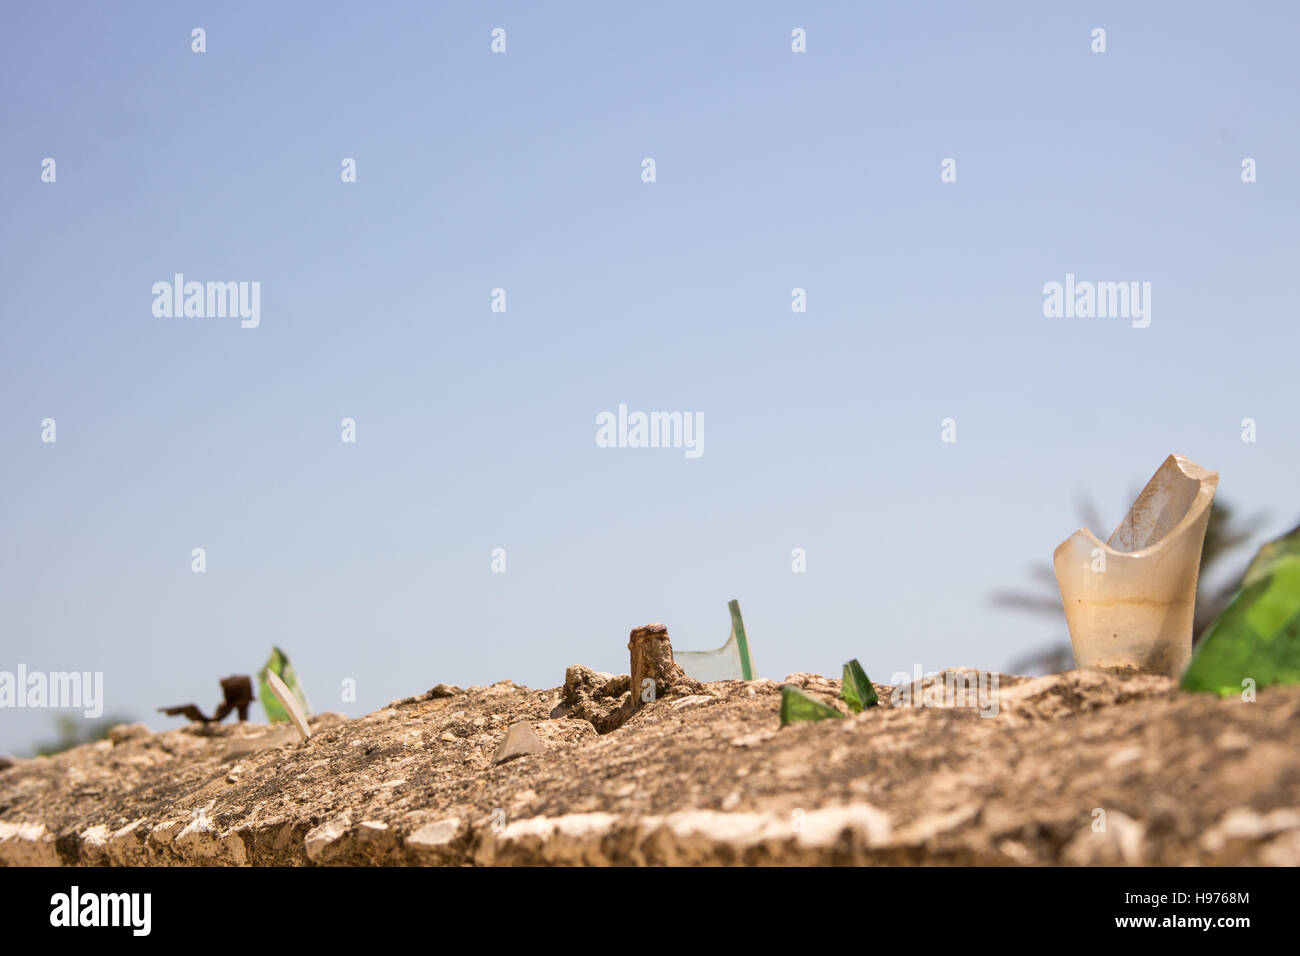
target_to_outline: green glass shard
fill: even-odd
[[[1258,688],[1272,685],[1300,683],[1300,528],[1260,549],[1243,580],[1243,587],[1210,626],[1195,652],[1182,679],[1183,689],[1214,692],[1224,697],[1241,693],[1248,678]]]
[[[304,716],[309,716],[311,712],[305,693],[287,656],[279,647],[273,647],[271,654],[258,676],[261,701],[269,723],[288,722],[291,716],[280,704],[268,684],[266,677],[268,671],[275,673],[289,689],[301,706]]]
[[[1300,555],[1300,526],[1287,534],[1262,546],[1248,567],[1242,582],[1242,588],[1248,587],[1265,576],[1276,566]]]
[[[861,713],[866,707],[877,706],[878,699],[875,689],[856,658],[844,664],[841,695],[854,713]]]
[[[737,600],[729,601],[731,631],[728,639],[722,647],[709,651],[674,651],[674,659],[690,677],[705,682],[724,680],[753,680],[755,674],[744,625]]]
[[[843,719],[844,715],[837,710],[809,696],[794,685],[787,684],[782,687],[781,718],[782,727],[792,722],[817,721],[828,719]]]

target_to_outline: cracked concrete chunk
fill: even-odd
[[[328,858],[331,849],[343,836],[350,826],[350,815],[345,814],[325,822],[308,832],[304,840],[307,857],[311,862],[322,862]]]
[[[475,851],[474,860],[478,865],[507,864],[533,859],[552,865],[603,865],[610,862],[601,843],[619,821],[618,815],[601,812],[589,812],[550,817],[536,817],[509,823],[499,834],[490,827],[485,831]]]
[[[428,824],[412,832],[406,839],[406,843],[410,846],[432,849],[444,847],[455,841],[461,829],[461,820],[457,817],[452,817],[447,819]]]
[[[146,835],[146,846],[149,853],[154,856],[163,856],[172,850],[172,845],[176,835],[184,829],[185,825],[182,821],[166,821],[153,826]]]
[[[500,764],[521,757],[541,753],[545,750],[544,745],[533,730],[531,723],[526,720],[511,725],[492,759],[492,764]]]
[[[0,822],[0,859],[11,865],[42,866],[56,866],[60,864],[54,837],[42,823],[12,823]]]
[[[1176,685],[1169,677],[1145,674],[1109,674],[1085,670],[1074,670],[1032,679],[1001,675],[995,699],[1001,716],[1013,716],[1041,720],[1055,720],[1083,712],[1157,696],[1176,701],[1179,696]]]
[[[1261,841],[1286,831],[1300,829],[1300,808],[1279,808],[1263,815],[1245,807],[1237,807],[1226,813],[1218,825],[1207,832],[1201,839],[1202,845],[1211,852],[1219,852],[1232,841]]]
[[[385,822],[377,820],[362,820],[351,833],[354,838],[355,851],[366,864],[382,864],[398,846],[399,842],[398,834]]]
[[[885,845],[891,841],[893,831],[891,815],[869,804],[858,803],[845,806],[823,808],[806,813],[802,830],[798,835],[798,842],[808,846],[819,847],[828,846],[846,834],[852,834],[864,840],[867,846]]]
[[[404,844],[410,859],[422,865],[452,864],[463,861],[470,839],[470,832],[466,819],[455,816],[423,825],[405,837]]]
[[[568,717],[588,720],[599,734],[606,734],[619,727],[631,716],[633,709],[630,692],[630,675],[612,675],[580,665],[573,665],[566,669],[565,680],[560,702],[550,713],[553,720]]]
[[[537,721],[531,724],[533,731],[546,746],[567,743],[585,742],[595,740],[598,736],[591,722],[580,718],[566,718]]]
[[[79,847],[82,859],[87,863],[93,865],[105,865],[111,862],[109,856],[109,842],[113,835],[108,826],[101,824],[87,828],[78,835]]]
[[[147,861],[147,848],[146,839],[147,833],[146,820],[138,819],[121,827],[108,838],[105,850],[109,860],[115,865],[124,866],[141,865]]]
[[[79,835],[84,844],[99,846],[105,846],[112,834],[107,826],[102,824],[88,828]]]
[[[604,865],[626,858],[652,864],[728,863],[815,860],[834,847],[849,853],[889,844],[892,831],[889,813],[861,803],[804,811],[750,813],[707,810],[684,810],[660,816],[624,817],[599,811],[514,821],[499,833],[486,831],[474,857],[478,864],[498,864],[539,860],[550,864]]]
[[[776,732],[779,697],[773,684],[723,681],[660,699],[603,736],[584,718],[546,719],[562,690],[484,689],[380,711],[317,733],[307,745],[266,748],[267,726],[227,726],[217,735],[180,728],[22,762],[0,775],[0,864],[175,865],[383,865],[548,864],[677,865],[849,864],[1032,865],[1097,862],[1172,865],[1294,865],[1300,852],[1300,809],[1293,784],[1300,753],[1300,687],[1269,687],[1248,705],[1180,691],[1166,677],[1070,672],[1036,681],[999,674],[1002,710],[987,720],[968,707],[882,707],[869,718],[806,726],[799,735]],[[571,689],[598,707],[617,707],[629,697],[628,677],[576,668]],[[527,722],[543,751],[494,767],[491,759],[513,725]],[[802,674],[809,693],[834,698],[840,681]],[[253,738],[258,749],[234,761],[227,748]],[[1094,807],[1108,811],[1108,832],[1093,834]],[[444,731],[459,735],[456,743],[437,742]],[[690,701],[707,693],[718,706]]]

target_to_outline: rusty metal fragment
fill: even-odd
[[[238,712],[238,722],[247,722],[249,706],[254,700],[250,675],[233,675],[220,680],[224,697],[223,701],[219,704],[213,717],[208,717],[194,703],[158,708],[158,712],[171,716],[184,716],[191,720],[205,723],[222,722],[233,710]]]

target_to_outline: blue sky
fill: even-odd
[[[104,671],[106,711],[173,726],[154,706],[218,700],[218,677],[255,671],[275,643],[289,651],[316,707],[360,714],[442,682],[556,685],[573,662],[621,673],[631,627],[662,620],[680,649],[708,649],[726,638],[728,598],[739,598],[761,675],[837,670],[855,656],[878,681],[917,665],[998,667],[1065,634],[1065,625],[990,607],[989,592],[1021,584],[1079,524],[1078,499],[1095,499],[1110,533],[1137,489],[1171,451],[1221,471],[1220,496],[1243,512],[1267,512],[1263,538],[1300,519],[1296,488],[1300,126],[1293,5],[970,4],[367,4],[336,13],[313,4],[139,4],[9,8],[0,39],[0,669]],[[153,316],[151,286],[180,272],[195,280],[261,282],[261,323]],[[1152,323],[1044,317],[1042,286],[1065,278],[1152,283]],[[595,446],[595,416],[618,407],[702,413],[705,453]],[[0,710],[0,750],[21,751],[50,728],[51,712]],[[340,182],[342,158],[357,159],[357,183]],[[192,548],[206,549],[207,573],[190,572]],[[507,312],[490,311],[491,289],[507,289]],[[1242,158],[1257,160],[1258,182],[1241,182]],[[957,182],[939,182],[944,158],[957,159]],[[791,573],[794,547],[807,549],[807,573]],[[793,28],[807,30],[807,53],[791,53]],[[1107,52],[1091,52],[1093,27],[1107,29]],[[206,29],[206,53],[191,53],[192,28]],[[807,289],[807,312],[790,311],[794,287]],[[57,420],[57,443],[41,442],[43,418]],[[357,420],[356,444],[339,440],[345,417]],[[57,182],[41,182],[43,158],[57,160]],[[1241,442],[1244,417],[1257,420],[1258,441]],[[940,442],[940,421],[951,417],[959,440]],[[507,549],[507,573],[490,571],[496,547]],[[655,158],[656,182],[641,182],[642,158]],[[506,53],[490,52],[495,27],[506,29]]]

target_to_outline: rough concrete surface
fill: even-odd
[[[113,865],[604,864],[1300,864],[1300,687],[1266,688],[1255,702],[1184,693],[1164,678],[1075,671],[1035,680],[998,674],[997,716],[982,717],[978,706],[895,706],[889,686],[876,685],[882,704],[857,716],[779,728],[780,685],[772,681],[699,683],[686,678],[640,709],[630,706],[630,679],[573,666],[563,687],[537,691],[507,682],[464,690],[442,685],[356,720],[329,713],[311,718],[312,738],[304,744],[288,725],[191,725],[155,734],[141,725],[120,725],[106,741],[0,769],[0,863]],[[838,680],[797,673],[788,680],[843,711]]]

